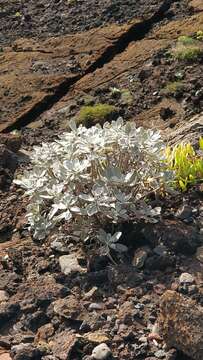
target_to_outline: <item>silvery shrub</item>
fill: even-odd
[[[102,128],[99,124],[88,129],[81,125],[77,128],[74,121],[70,121],[70,131],[63,134],[56,141],[49,143],[44,143],[40,146],[34,148],[31,154],[31,169],[26,172],[14,182],[26,190],[25,195],[29,197],[29,201],[27,217],[29,225],[34,237],[39,240],[43,239],[58,226],[65,223],[70,236],[77,237],[81,240],[86,240],[90,238],[98,239],[107,248],[112,248],[121,252],[125,250],[122,244],[117,243],[122,233],[107,234],[104,230],[108,224],[119,224],[130,221],[136,222],[142,220],[156,223],[161,208],[153,208],[145,202],[145,197],[152,191],[159,190],[166,180],[162,162],[163,158],[164,144],[161,139],[159,132],[140,127],[136,128],[135,124],[131,122],[124,123],[123,118],[111,123],[105,123]]]

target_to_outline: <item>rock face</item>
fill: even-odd
[[[195,32],[202,28],[202,14],[198,14],[188,21],[180,20],[163,26],[161,31],[155,29],[152,37],[133,43],[121,53],[119,49],[123,46],[123,40],[130,36],[132,29],[136,29],[134,37],[140,37],[143,20],[134,19],[131,23],[120,26],[112,24],[103,28],[94,29],[73,35],[61,35],[56,38],[40,39],[30,39],[22,38],[15,41],[12,46],[5,47],[0,54],[1,66],[0,79],[1,83],[0,94],[1,101],[0,124],[0,131],[9,130],[15,126],[23,126],[36,120],[40,114],[44,114],[46,118],[49,111],[55,116],[62,117],[61,111],[75,96],[75,92],[80,95],[105,84],[109,87],[112,80],[134,68],[140,69],[140,65],[147,61],[154,53],[171,44],[178,36],[183,35],[187,32]],[[147,125],[152,114],[145,114]],[[117,51],[118,55],[110,61],[111,55]],[[170,104],[166,103],[160,107],[170,107]],[[164,121],[161,120],[159,126]]]
[[[1,84],[0,95],[1,101],[0,124],[0,132],[17,122],[23,119],[31,112],[38,111],[42,104],[50,100],[52,95],[60,94],[67,87],[72,84],[78,79],[82,77],[83,73],[87,71],[92,64],[97,61],[106,49],[112,46],[113,42],[120,38],[128,29],[131,25],[125,25],[121,26],[111,25],[106,30],[102,29],[89,31],[84,34],[78,34],[71,36],[63,36],[59,38],[51,38],[43,41],[39,41],[31,39],[19,39],[10,47],[6,47],[1,55],[1,71],[0,78]],[[110,32],[111,40],[107,37]]]
[[[174,347],[181,351],[195,360],[203,360],[203,309],[199,306],[193,301],[184,297],[176,292],[172,291],[166,291],[162,297],[160,309],[159,325],[161,330],[161,334],[169,347]]]
[[[183,141],[186,142],[190,142],[194,145],[197,145],[199,138],[199,137],[203,135],[203,113],[202,113],[193,117],[185,123],[181,124],[178,128],[170,132],[168,136],[167,135],[167,140],[170,145],[174,145]]]
[[[4,144],[9,150],[15,153],[20,149],[22,143],[22,139],[21,136],[17,136],[12,134],[0,134],[0,144]]]
[[[11,134],[0,134],[0,189],[7,185],[11,182],[12,178],[18,164],[18,158],[16,154],[16,152],[20,149],[22,140],[20,136],[16,136]]]
[[[200,243],[200,239],[197,228],[192,225],[188,225],[186,228],[185,225],[182,221],[164,219],[162,222],[155,224],[146,226],[143,231],[144,236],[147,242],[154,246],[158,245],[157,238],[159,233],[159,237],[164,246],[165,246],[171,251],[176,253],[180,253],[186,255],[191,255],[195,253],[197,248]]]

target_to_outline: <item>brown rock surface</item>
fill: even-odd
[[[178,349],[195,360],[203,360],[203,308],[197,305],[194,301],[186,298],[174,291],[166,291],[162,297],[160,308],[160,312],[159,323],[161,330],[161,334],[169,347],[174,347]]]
[[[191,34],[203,27],[203,17],[201,12],[186,19],[172,21],[154,29],[151,34],[138,41],[131,42],[123,52],[117,54],[111,61],[104,64],[101,68],[97,68],[94,72],[89,73],[79,79],[66,95],[51,108],[51,116],[57,118],[60,111],[75,99],[78,98],[92,90],[105,86],[110,86],[111,82],[116,81],[122,88],[127,75],[132,73],[135,69],[138,70],[143,68],[143,64],[150,60],[155,53],[164,48],[171,46],[172,42],[177,40],[180,35]],[[163,124],[159,114],[161,107],[170,106],[178,113],[172,123],[176,123],[184,117],[184,109],[178,102],[173,99],[164,99],[156,106],[143,112],[136,117],[134,119],[139,126],[143,125],[146,127],[154,127],[162,129],[168,127],[168,124]],[[43,119],[50,117],[50,113],[46,111],[43,115]],[[66,114],[64,116],[66,119]]]
[[[77,339],[75,334],[67,330],[63,331],[63,332],[58,334],[54,341],[50,341],[49,346],[53,352],[54,355],[61,360],[63,360],[70,359],[70,355],[73,349],[76,345],[78,340]]]
[[[173,21],[153,30],[150,36],[140,39],[142,32],[147,34],[147,28],[142,21],[136,19],[129,24],[120,26],[112,25],[83,33],[69,36],[62,36],[45,40],[23,39],[16,40],[12,47],[6,47],[0,56],[0,80],[2,85],[0,91],[1,110],[0,115],[0,132],[12,125],[17,124],[22,126],[34,120],[42,113],[44,118],[49,117],[46,110],[51,108],[52,114],[56,113],[74,99],[91,90],[110,83],[116,80],[122,83],[122,77],[136,69],[141,69],[144,63],[151,59],[154,53],[169,45],[181,35],[190,34],[202,28],[203,24],[203,17],[201,12],[187,18]],[[177,117],[180,118],[180,113],[177,108]],[[130,40],[136,37],[138,37],[139,41]],[[133,28],[133,35],[129,33]]]
[[[195,145],[198,145],[198,141],[200,136],[203,136],[203,113],[202,113],[193,117],[187,121],[188,122],[183,123],[174,130],[168,133],[167,140],[169,144],[173,145],[182,141],[186,142],[190,142]]]
[[[0,55],[0,80],[1,84],[0,95],[1,108],[0,115],[0,132],[19,120],[24,118],[30,112],[35,116],[39,109],[55,94],[65,89],[82,76],[83,72],[87,70],[101,55],[105,51],[131,26],[133,24],[129,25],[118,26],[114,25],[101,29],[89,31],[83,34],[78,34],[71,36],[62,36],[57,38],[53,38],[43,41],[39,41],[31,39],[22,39],[18,40],[10,47],[5,48]]]
[[[193,0],[189,2],[189,7],[190,5],[192,9],[197,12],[199,11],[203,11],[203,4],[202,0]]]
[[[8,352],[4,352],[3,348],[2,351],[0,348],[0,360],[11,360],[11,356],[10,355]]]
[[[87,91],[93,88],[96,88],[114,79],[122,76],[122,74],[136,67],[138,68],[143,66],[144,61],[148,60],[154,52],[163,47],[167,47],[173,41],[177,39],[181,35],[189,34],[199,30],[203,25],[203,18],[202,13],[183,20],[173,21],[154,30],[150,36],[143,39],[138,42],[134,42],[130,43],[126,50],[120,54],[119,54],[109,63],[102,68],[87,76],[78,81],[75,87],[75,91]]]

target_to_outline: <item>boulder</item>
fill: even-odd
[[[8,134],[0,134],[0,144],[4,144],[9,150],[15,153],[20,149],[22,142],[22,137],[18,135]]]
[[[191,255],[195,253],[197,248],[201,244],[200,239],[199,232],[196,226],[192,225],[185,225],[181,220],[175,219],[176,220],[163,219],[162,221],[156,224],[148,224],[143,228],[142,232],[146,241],[153,247],[162,244],[167,247],[168,250],[176,253],[180,253],[186,255]]]
[[[18,164],[18,158],[16,154],[13,151],[9,150],[5,144],[1,143],[1,138],[0,141],[0,189],[2,189],[5,187],[10,185],[12,181],[13,176]]]
[[[163,295],[161,300],[159,321],[160,333],[163,337],[166,343],[169,347],[173,347],[181,351],[188,356],[195,360],[203,360],[203,308],[194,301],[181,295],[174,291],[166,291]]]
[[[49,346],[52,351],[54,355],[54,359],[66,360],[72,358],[71,355],[71,353],[78,343],[78,340],[75,334],[68,330],[66,330],[64,331],[59,333],[53,340],[49,342]]]
[[[201,136],[203,136],[203,113],[196,115],[190,119],[186,122],[182,122],[178,127],[168,133],[166,139],[169,145],[174,145],[179,143],[183,141],[185,142],[189,142],[196,147],[198,147],[198,143],[200,135]]]
[[[3,144],[0,144],[0,168],[4,168],[8,169],[12,171],[15,171],[18,162],[16,154],[15,154],[10,150]]]

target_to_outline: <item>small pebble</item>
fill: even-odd
[[[92,354],[92,358],[96,360],[104,360],[108,358],[111,354],[111,350],[110,349],[105,343],[102,343],[100,344],[93,349]]]
[[[89,306],[89,310],[100,310],[104,309],[104,305],[101,303],[91,303]]]
[[[65,274],[65,275],[69,275],[74,272],[79,272],[81,273],[86,271],[79,265],[78,260],[76,256],[77,255],[71,254],[69,255],[64,255],[59,257],[59,263],[61,270],[61,272]]]
[[[9,298],[8,293],[7,295],[6,291],[2,290],[0,290],[0,303],[8,300]]]
[[[146,343],[147,341],[147,337],[144,335],[142,336],[137,340],[142,343]]]
[[[165,358],[165,356],[166,354],[164,350],[160,350],[156,351],[154,355],[155,355],[156,358],[161,359]]]
[[[186,273],[182,273],[179,278],[179,283],[182,284],[190,284],[194,283],[194,278],[191,274],[184,272]]]

